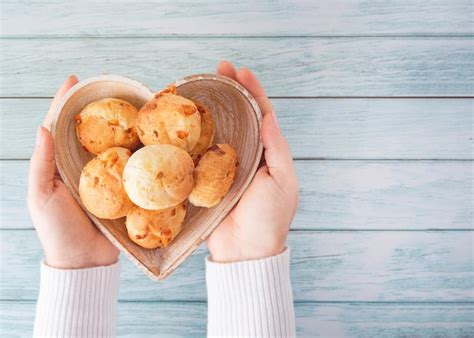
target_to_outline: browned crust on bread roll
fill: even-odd
[[[149,249],[155,249],[161,247],[166,247],[177,235],[181,230],[186,213],[186,208],[184,202],[174,207],[160,210],[149,210],[143,209],[137,206],[133,206],[127,214],[126,225],[129,237],[134,242],[142,247]]]
[[[195,104],[191,101],[181,96],[169,93],[165,93],[157,95],[143,106],[138,113],[137,127],[138,135],[142,143],[146,145],[159,144],[171,144],[181,148],[189,152],[196,146],[201,133],[201,118],[198,110]]]
[[[132,204],[125,191],[122,181],[122,174],[126,163],[130,157],[131,153],[129,149],[118,147],[114,147],[101,152],[98,156],[87,163],[81,173],[79,185],[79,192],[82,203],[90,213],[100,218],[107,219],[115,219],[126,216]]]
[[[117,146],[127,148],[133,150],[139,146],[140,142],[137,134],[136,125],[136,119],[138,115],[138,111],[136,107],[123,100],[112,98],[106,98],[89,104],[79,113],[75,116],[76,126],[76,133],[80,142],[86,150],[94,154],[97,154],[106,149]]]
[[[190,152],[190,154],[196,166],[198,162],[199,160],[209,147],[213,144],[215,133],[215,125],[213,117],[211,113],[205,106],[195,100],[194,102],[196,105],[201,116],[201,133],[196,145]]]
[[[227,144],[217,144],[209,149],[201,158],[194,172],[194,177],[195,185],[188,199],[193,205],[203,207],[212,207],[218,204],[227,193],[234,181],[237,169],[237,154],[233,148]]]
[[[177,89],[175,85],[171,85],[162,90],[158,93],[153,96],[156,98],[157,98],[166,94],[171,94],[178,95],[177,93]]]

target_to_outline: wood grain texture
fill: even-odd
[[[273,101],[296,158],[360,159],[449,159],[454,161],[297,161],[297,168],[301,183],[301,205],[293,226],[289,242],[292,248],[292,276],[295,295],[298,337],[356,336],[365,337],[474,337],[474,300],[473,231],[326,231],[334,229],[407,230],[440,229],[473,229],[473,161],[473,153],[473,99],[357,99],[279,99]],[[140,1],[113,0],[106,3],[57,0],[0,0],[0,97],[51,97],[68,73],[77,73],[80,78],[106,73],[126,75],[158,89],[176,79],[197,72],[213,72],[218,59],[226,58],[254,69],[271,96],[286,97],[474,96],[474,42],[473,5],[471,0],[412,0],[371,2],[356,0],[274,2],[269,0],[259,1],[205,1],[181,3],[157,0]],[[128,337],[183,336],[205,336],[206,320],[204,269],[205,248],[201,248],[169,279],[159,284],[149,281],[123,256],[119,310],[119,335]],[[24,204],[28,161],[0,161],[0,300],[0,337],[31,336],[35,303],[38,290],[40,247],[33,230],[7,230],[32,227]],[[0,159],[28,159],[36,130],[49,104],[48,99],[0,100]]]
[[[272,102],[278,115],[282,129],[288,140],[295,158],[358,159],[474,159],[474,133],[472,127],[474,120],[474,99],[431,99],[273,99]],[[36,128],[41,123],[50,103],[50,99],[0,99],[0,141],[7,146],[0,149],[0,159],[26,159],[30,157],[35,141]]]
[[[407,304],[377,303],[311,303],[305,304],[295,303],[296,327],[298,337],[428,337],[468,337],[474,335],[473,319],[474,313],[474,305],[458,303]],[[118,320],[117,333],[119,337],[202,337],[206,336],[207,316],[207,305],[203,303],[170,303],[136,302],[128,303],[120,302],[118,306]],[[35,307],[34,302],[12,302],[0,301],[0,334],[4,337],[23,337],[32,335]]]
[[[396,231],[392,232],[335,232],[300,231],[290,233],[289,246],[292,250],[291,273],[295,301],[407,301],[411,302],[454,301],[468,302],[474,300],[474,267],[472,263],[472,250],[474,233],[469,231],[425,232]],[[164,282],[152,282],[130,262],[122,256],[120,299],[130,301],[206,301],[204,266],[205,249],[202,247]],[[36,298],[38,293],[39,265],[42,255],[34,230],[9,231],[3,230],[0,234],[2,243],[0,261],[3,268],[0,284],[0,300],[31,300]]]
[[[105,39],[82,38],[78,39],[0,39],[0,52],[1,75],[0,93],[2,97],[24,97],[51,96],[67,74],[74,73],[81,78],[107,73],[126,76],[141,82],[156,90],[175,80],[192,74],[213,72],[218,61],[222,59],[233,60],[238,66],[245,65],[253,69],[260,78],[270,96],[463,96],[474,95],[474,40],[470,38],[395,38],[391,39],[375,38],[354,39],[342,38],[291,38],[269,39],[262,38],[186,39],[173,38],[163,39],[145,38],[125,39]]]
[[[473,229],[472,195],[474,184],[474,167],[472,162],[412,162],[336,161],[304,162],[296,164],[301,185],[300,206],[294,222],[295,228],[306,229],[379,229],[383,230],[406,229]]]
[[[473,163],[468,161],[409,161],[297,161],[296,165],[300,183],[300,206],[292,226],[293,229],[359,229],[402,230],[445,229],[473,229],[472,194],[474,183]],[[0,229],[32,229],[25,203],[28,165],[28,161],[0,161]]]
[[[104,3],[77,1],[25,1],[21,2],[2,0],[2,36],[123,36],[138,35],[142,36],[171,35],[222,35],[269,36],[399,34],[472,34],[472,3],[468,0],[454,0],[428,1],[414,0],[373,2],[344,0],[306,1],[233,1],[192,1],[183,6],[180,2],[158,1],[135,2],[127,1],[108,1]],[[419,19],[422,12],[424,21]]]

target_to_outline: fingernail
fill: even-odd
[[[39,126],[37,131],[36,140],[36,146],[40,146],[42,142],[43,136],[43,130],[42,126]]]
[[[73,74],[72,74],[68,76],[67,81],[76,83],[78,82],[78,78]]]
[[[272,122],[277,130],[280,131],[280,128],[278,120],[276,114],[274,110],[272,110],[271,114]]]

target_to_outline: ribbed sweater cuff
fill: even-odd
[[[282,254],[264,259],[231,263],[215,263],[211,261],[209,256],[206,260],[206,273],[208,296],[208,336],[265,337],[286,337],[295,336],[295,321],[292,292],[290,278],[290,250],[286,249]]]
[[[69,270],[56,269],[48,266],[43,262],[41,266],[41,286],[37,305],[34,332],[34,337],[114,337],[116,326],[116,312],[119,282],[120,267],[118,262],[109,266]]]

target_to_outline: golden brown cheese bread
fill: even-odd
[[[196,145],[190,152],[191,157],[192,157],[195,164],[197,164],[200,158],[213,143],[214,139],[215,131],[215,125],[214,120],[210,111],[205,108],[201,103],[195,101],[195,103],[201,116],[201,133]]]
[[[159,144],[171,144],[179,147],[189,152],[196,146],[201,133],[201,119],[200,114],[195,104],[191,101],[181,96],[166,92],[163,92],[158,94],[141,108],[138,114],[137,127],[138,135],[142,143],[146,145]]]
[[[129,149],[118,147],[112,147],[102,152],[95,158],[88,162],[83,169],[81,173],[79,185],[79,192],[81,200],[88,211],[99,218],[110,219],[114,219],[126,216],[129,210],[133,205],[126,193],[122,181],[122,175],[125,165],[130,157],[131,153]]]
[[[176,86],[174,85],[170,85],[158,93],[154,96],[157,97],[161,96],[165,94],[171,94],[178,95],[177,92]]]
[[[153,249],[161,247],[166,247],[176,236],[181,230],[186,213],[186,208],[184,202],[174,207],[160,210],[149,210],[143,209],[137,206],[133,206],[127,215],[126,224],[128,234],[131,240],[142,247],[149,249]]]
[[[136,107],[123,100],[111,98],[107,98],[90,103],[75,117],[76,121],[76,132],[79,140],[86,150],[94,154],[96,154],[108,148],[116,146],[127,148],[132,150],[138,147],[139,141],[136,129],[136,119],[138,115],[138,111]]]
[[[208,207],[212,207],[218,204],[223,197],[227,194],[235,178],[237,167],[237,154],[233,148],[227,144],[217,144],[209,149],[201,158],[194,172],[194,177],[195,185],[189,197],[189,201],[195,206]]]
[[[189,154],[182,149],[172,145],[164,144],[146,146],[137,151],[132,155],[124,169],[123,178],[125,189],[129,197],[134,203],[142,208],[150,210],[155,210],[168,208],[176,205],[184,201],[190,193],[193,187],[193,174],[194,164]]]

